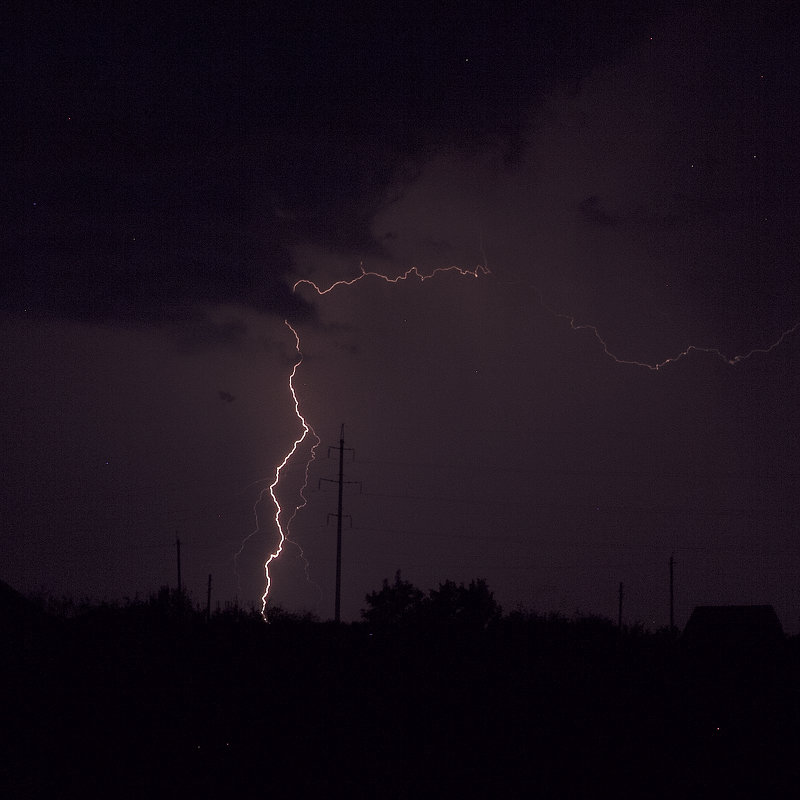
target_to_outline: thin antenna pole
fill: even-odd
[[[670,604],[670,632],[674,631],[674,560],[674,556],[671,554],[669,561],[669,582]]]
[[[337,519],[337,543],[336,566],[335,609],[335,622],[340,624],[341,596],[340,598],[341,586],[341,566],[343,502],[343,465],[344,443],[344,423],[342,423],[340,435],[339,452],[338,506]]]
[[[181,546],[180,539],[176,537],[177,568],[177,589],[179,595],[182,591],[181,572]]]

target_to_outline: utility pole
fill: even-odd
[[[212,578],[212,574],[209,572],[208,579],[207,599],[206,620],[208,622],[210,622],[211,608],[211,594]]]
[[[181,576],[181,553],[180,548],[181,546],[180,539],[176,537],[177,566],[177,588],[178,594],[181,594],[182,589]]]
[[[674,556],[671,554],[669,561],[669,584],[670,606],[670,633],[674,632]]]
[[[340,612],[341,570],[342,528],[343,496],[343,469],[344,447],[344,423],[342,423],[340,432],[339,451],[338,505],[337,514],[337,538],[336,561],[335,607],[335,622],[340,624]]]
[[[343,475],[344,453],[346,449],[354,453],[353,448],[344,448],[344,423],[342,423],[338,448],[328,447],[328,456],[333,449],[338,449],[339,453],[338,496],[338,509],[336,514],[337,522],[336,576],[335,595],[335,613],[334,618],[336,623],[341,622],[341,569],[342,547],[342,530],[343,510],[343,488],[345,483],[361,483],[352,481],[344,481]],[[332,479],[320,479],[320,484],[322,480],[332,482]],[[328,521],[335,515],[329,514]]]
[[[623,595],[623,584],[621,581],[619,584],[618,615],[618,627],[621,632],[622,626],[622,617]]]

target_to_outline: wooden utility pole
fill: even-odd
[[[621,631],[622,625],[622,617],[623,595],[623,584],[621,581],[619,584],[618,615],[618,627]]]
[[[335,609],[335,621],[338,625],[340,621],[340,616],[341,600],[340,596],[341,588],[341,565],[342,531],[343,491],[343,472],[344,440],[343,436],[344,428],[344,424],[342,423],[340,435],[339,450],[338,504],[337,517],[337,540],[336,563]]]
[[[210,622],[211,608],[211,594],[212,578],[212,574],[209,572],[208,579],[207,599],[206,620],[208,622]]]

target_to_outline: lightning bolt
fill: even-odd
[[[266,610],[267,602],[272,582],[269,568],[272,562],[278,559],[286,542],[294,544],[299,550],[306,569],[306,574],[308,579],[308,563],[299,544],[290,538],[290,526],[297,514],[307,503],[305,493],[308,483],[310,465],[314,459],[316,449],[321,442],[313,429],[306,421],[300,410],[299,401],[294,384],[294,379],[303,360],[299,335],[293,326],[286,319],[284,323],[294,335],[297,357],[288,380],[288,387],[294,406],[294,411],[301,425],[302,432],[276,468],[273,482],[261,491],[253,507],[253,512],[255,519],[255,528],[243,541],[234,558],[235,566],[248,541],[260,531],[258,508],[268,493],[275,508],[274,521],[279,537],[278,545],[274,551],[270,553],[264,565],[265,577],[265,589],[261,599],[262,603],[261,613],[264,620],[268,622]],[[295,508],[285,527],[281,523],[281,517],[284,511],[276,494],[283,470],[309,435],[316,439],[305,468],[304,482],[300,491],[301,501]]]
[[[307,285],[311,287],[321,296],[329,293],[339,286],[351,286],[368,277],[375,277],[388,283],[395,284],[407,280],[414,275],[421,283],[442,273],[455,272],[461,276],[471,276],[477,278],[483,275],[491,274],[490,270],[485,265],[479,265],[472,269],[466,269],[458,266],[440,267],[427,274],[423,273],[415,266],[395,277],[390,277],[384,274],[365,270],[362,262],[360,266],[361,274],[349,280],[340,280],[323,289],[313,281],[306,279],[299,280],[292,286],[295,292],[300,285]]]
[[[315,443],[311,447],[309,457],[306,462],[305,466],[303,483],[299,492],[301,500],[295,507],[291,517],[287,520],[285,540],[297,548],[300,557],[304,565],[306,580],[316,588],[321,600],[323,595],[322,588],[310,578],[310,563],[306,557],[301,544],[291,537],[291,526],[298,513],[308,504],[308,499],[305,494],[309,481],[310,468],[316,457],[316,451],[319,446],[321,441],[312,428],[308,426],[310,432],[315,439]]]
[[[717,346],[689,345],[684,349],[660,361],[652,362],[623,358],[613,352],[597,326],[589,323],[579,321],[575,315],[556,310],[545,301],[543,292],[534,284],[523,281],[503,280],[504,285],[525,286],[537,295],[540,306],[552,316],[557,319],[565,320],[573,331],[580,332],[589,331],[600,346],[605,355],[619,365],[639,367],[655,372],[677,362],[693,353],[707,354],[717,357],[729,366],[735,366],[757,354],[768,354],[780,346],[783,342],[800,328],[800,320],[796,321],[769,344],[762,347],[755,347],[741,354],[729,356]]]
[[[266,607],[271,586],[270,565],[279,558],[286,542],[293,544],[299,549],[309,581],[309,565],[299,544],[290,537],[291,523],[308,502],[305,492],[308,485],[310,467],[313,462],[320,439],[302,414],[294,383],[297,371],[303,361],[300,337],[297,331],[289,322],[284,322],[294,336],[297,356],[288,380],[288,387],[302,432],[276,468],[274,480],[268,487],[262,490],[253,508],[256,524],[254,531],[245,539],[235,557],[236,562],[249,539],[259,531],[258,507],[268,492],[275,509],[274,520],[279,537],[278,546],[268,557],[264,565],[266,584],[262,599],[262,616],[267,620]],[[619,365],[640,367],[653,371],[658,371],[696,352],[716,356],[730,366],[734,366],[757,354],[769,354],[800,328],[800,320],[782,332],[778,338],[767,346],[754,348],[741,354],[729,356],[716,346],[689,345],[683,350],[658,362],[648,362],[620,357],[611,350],[597,326],[579,321],[576,316],[557,311],[545,303],[542,293],[533,284],[524,284],[537,294],[541,306],[555,318],[565,320],[574,332],[589,331],[597,341],[605,355]],[[394,277],[365,269],[362,262],[359,274],[353,278],[335,281],[324,288],[310,279],[300,279],[294,283],[291,291],[295,292],[302,286],[309,286],[321,297],[340,287],[349,287],[369,277],[395,284],[414,278],[423,282],[443,273],[453,272],[463,277],[478,277],[493,275],[485,264],[468,269],[457,266],[439,267],[425,274],[415,266]],[[277,496],[277,490],[284,469],[310,434],[315,440],[305,465],[304,481],[300,493],[300,501],[295,507],[284,528],[280,519],[284,513]],[[522,282],[504,281],[509,284]]]
[[[296,329],[286,319],[284,323],[294,335],[297,357],[288,379],[288,386],[294,407],[294,412],[303,430],[276,468],[273,482],[261,491],[253,507],[256,527],[243,541],[234,558],[236,573],[239,581],[238,561],[248,541],[260,531],[258,508],[268,493],[275,508],[274,519],[279,538],[277,548],[269,554],[264,566],[266,584],[262,598],[261,616],[267,621],[267,603],[272,583],[269,566],[280,557],[285,543],[290,543],[297,547],[305,566],[306,578],[311,582],[309,574],[309,564],[300,545],[290,537],[291,525],[298,513],[309,503],[305,494],[308,484],[310,467],[315,459],[316,450],[321,440],[302,414],[294,383],[298,369],[303,361],[300,338]],[[284,512],[277,495],[282,473],[302,444],[310,434],[315,440],[305,465],[304,481],[300,491],[300,501],[295,507],[285,526],[281,523]],[[486,266],[478,265],[472,270],[454,266],[436,268],[431,273],[423,273],[416,267],[412,267],[400,275],[393,277],[365,270],[362,263],[361,274],[350,280],[340,280],[323,289],[311,280],[301,279],[293,285],[294,292],[302,285],[309,285],[321,296],[340,286],[350,286],[368,277],[373,277],[395,284],[413,277],[423,282],[441,273],[454,272],[461,276],[479,277],[491,273]]]
[[[757,354],[768,354],[782,344],[785,339],[795,333],[800,327],[800,320],[782,332],[779,337],[770,344],[763,347],[755,347],[741,354],[730,356],[725,354],[719,347],[711,346],[689,345],[683,350],[658,362],[646,362],[633,359],[622,358],[613,353],[597,327],[591,324],[578,322],[576,317],[568,314],[557,312],[545,304],[539,294],[542,306],[555,317],[566,320],[573,331],[589,331],[601,346],[603,353],[619,365],[643,367],[651,371],[658,371],[669,365],[673,364],[695,352],[716,356],[729,366],[735,366]]]
[[[795,333],[800,327],[800,320],[782,332],[778,338],[767,346],[753,348],[741,354],[729,356],[716,346],[689,345],[683,350],[658,362],[649,362],[623,358],[615,354],[609,347],[598,327],[589,323],[579,322],[576,316],[557,311],[546,303],[542,293],[535,285],[525,284],[537,294],[541,306],[555,318],[566,320],[573,331],[589,331],[600,345],[604,354],[616,363],[621,365],[642,367],[652,371],[658,371],[669,365],[677,362],[694,352],[714,355],[730,366],[734,366],[757,354],[768,354],[782,344],[785,339]],[[301,284],[310,286],[321,296],[329,293],[339,286],[350,286],[368,277],[374,277],[389,283],[396,284],[415,275],[421,282],[432,278],[442,272],[456,272],[462,276],[487,276],[492,274],[486,265],[479,265],[473,269],[466,269],[458,266],[440,267],[427,274],[423,273],[415,266],[395,277],[391,277],[381,273],[365,270],[362,262],[360,266],[360,274],[351,279],[337,281],[323,289],[316,283],[308,279],[297,280],[293,286],[295,292]],[[508,285],[519,282],[503,281]]]

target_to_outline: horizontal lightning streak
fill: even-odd
[[[714,355],[730,366],[734,366],[757,354],[768,354],[782,344],[785,339],[796,332],[800,327],[800,319],[787,329],[772,343],[763,347],[756,347],[744,353],[732,356],[726,355],[719,347],[711,346],[689,345],[683,350],[658,362],[648,362],[635,359],[625,359],[612,352],[597,326],[587,323],[578,322],[576,316],[557,311],[545,303],[542,293],[535,285],[525,284],[537,293],[541,306],[553,316],[567,321],[573,331],[589,331],[601,346],[603,353],[616,363],[622,365],[642,367],[651,371],[658,371],[669,365],[677,362],[693,352]],[[397,276],[391,277],[381,273],[366,270],[360,264],[361,274],[352,279],[336,281],[324,289],[310,279],[302,279],[295,282],[293,292],[301,285],[309,285],[321,296],[329,293],[339,286],[350,286],[368,277],[374,277],[393,284],[415,277],[422,281],[428,280],[440,273],[453,271],[462,276],[487,276],[493,273],[484,265],[478,265],[473,270],[455,266],[435,268],[431,273],[421,273],[416,266]],[[504,283],[517,283],[512,280]]]
[[[313,281],[306,279],[298,280],[293,286],[293,292],[301,285],[307,285],[311,287],[320,295],[325,295],[340,286],[350,286],[368,277],[374,277],[389,283],[396,284],[413,276],[423,282],[441,273],[455,272],[464,277],[469,276],[477,278],[483,275],[491,274],[490,270],[484,265],[479,265],[472,269],[466,269],[458,266],[440,267],[429,273],[421,273],[416,266],[412,267],[405,272],[395,277],[390,277],[384,274],[365,270],[362,263],[360,267],[361,274],[352,279],[336,281],[327,288],[323,289]]]
[[[621,358],[611,351],[606,341],[601,334],[597,326],[587,323],[578,322],[576,316],[557,311],[548,305],[544,300],[543,294],[535,285],[523,283],[538,295],[540,305],[555,318],[566,320],[573,331],[589,331],[601,346],[604,354],[616,363],[621,365],[641,367],[653,371],[658,371],[669,365],[677,362],[693,352],[708,354],[718,357],[729,366],[734,366],[757,354],[768,354],[782,344],[785,339],[795,333],[800,327],[800,320],[796,321],[793,325],[783,331],[775,341],[765,347],[755,347],[744,353],[732,356],[726,355],[719,347],[711,346],[689,345],[683,350],[658,362],[649,362],[632,359]],[[518,281],[506,281],[507,284],[522,283]]]
[[[731,356],[724,354],[718,347],[690,345],[682,351],[659,362],[650,363],[631,359],[622,359],[609,350],[607,343],[600,334],[596,326],[586,323],[577,323],[574,317],[568,315],[553,312],[555,316],[567,320],[572,330],[576,331],[589,330],[602,347],[604,353],[618,364],[642,367],[652,371],[657,371],[676,362],[694,352],[709,354],[716,356],[730,366],[734,366],[756,354],[766,354],[779,347],[786,338],[796,332],[800,326],[800,320],[784,331],[776,341],[766,347],[754,348],[742,354]]]

